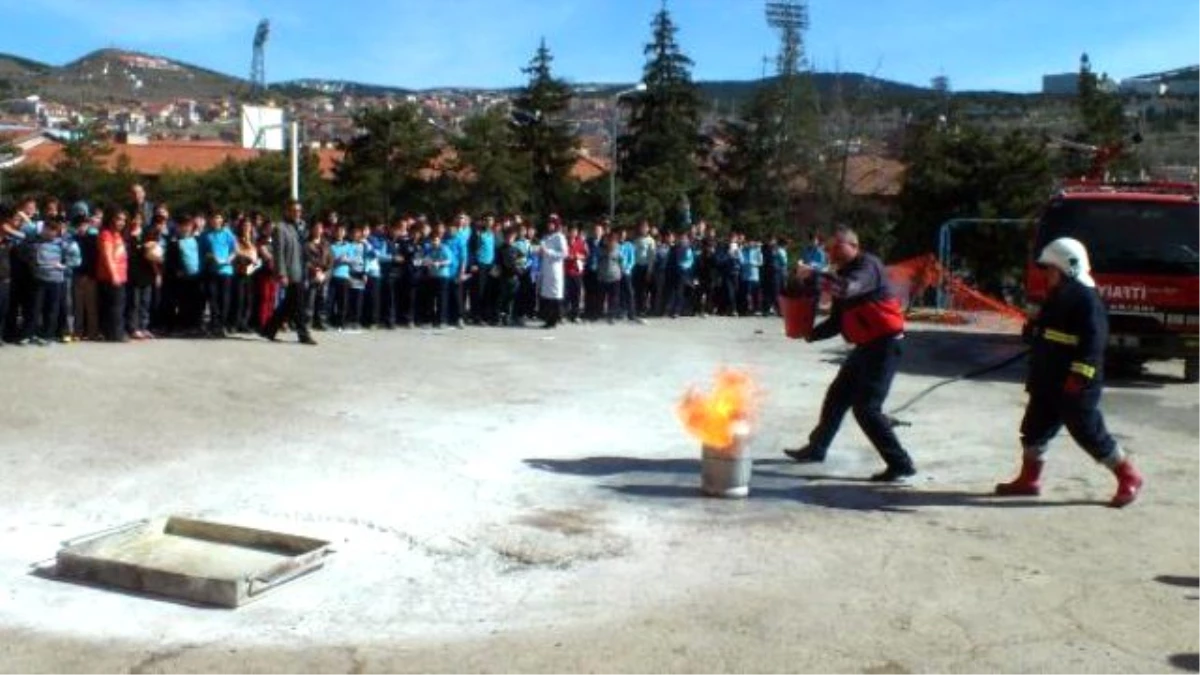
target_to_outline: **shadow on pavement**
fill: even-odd
[[[700,460],[682,459],[650,459],[612,456],[598,456],[574,460],[560,459],[527,459],[523,462],[531,468],[555,473],[582,476],[608,476],[631,473],[663,473],[700,475]]]
[[[1154,578],[1155,581],[1167,585],[1188,588],[1200,588],[1200,577],[1194,576],[1160,575]]]
[[[900,373],[940,378],[953,378],[985,369],[1013,359],[1027,349],[1020,336],[1002,333],[956,332],[952,331],[918,331],[905,334],[904,353],[900,363]],[[1005,366],[974,376],[973,380],[1017,383],[1024,382],[1027,361],[1019,358]]]
[[[840,510],[914,513],[924,507],[1033,508],[1073,506],[1102,506],[1107,502],[1095,500],[1054,500],[1043,498],[999,498],[987,491],[940,490],[926,489],[919,485],[874,483],[861,476],[809,475],[793,474],[762,468],[791,464],[790,460],[765,459],[756,461],[750,488],[752,499],[786,501]],[[649,459],[609,456],[575,459],[528,459],[524,462],[532,468],[559,474],[592,477],[604,477],[639,474],[657,474],[675,477],[662,482],[652,480],[599,485],[600,488],[631,498],[676,500],[701,498],[698,487],[702,462],[689,459]],[[695,483],[683,483],[678,479],[683,476],[695,476]]]
[[[1181,653],[1172,655],[1168,658],[1168,662],[1173,666],[1178,669],[1190,672],[1200,672],[1200,654],[1194,653]]]

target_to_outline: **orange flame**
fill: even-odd
[[[756,411],[759,393],[757,387],[746,372],[725,368],[717,372],[711,393],[700,392],[693,388],[688,390],[677,407],[677,413],[687,432],[708,447],[725,451],[733,447],[737,436],[746,434]]]

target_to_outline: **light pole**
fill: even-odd
[[[643,82],[639,82],[635,87],[618,92],[613,97],[613,105],[610,144],[609,201],[609,221],[610,227],[615,220],[616,178],[617,167],[617,122],[619,115],[619,102],[622,97],[629,94],[646,91],[647,85]]]

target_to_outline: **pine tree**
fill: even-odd
[[[517,127],[517,145],[526,155],[530,182],[529,203],[530,212],[537,218],[543,219],[551,213],[569,208],[575,188],[570,176],[578,155],[578,140],[565,119],[572,97],[572,90],[565,81],[554,77],[551,66],[553,57],[543,38],[538,49],[527,67],[521,70],[529,78],[526,86],[514,100],[513,120]]]
[[[681,228],[689,225],[691,204],[701,207],[710,201],[706,179],[700,167],[707,157],[710,143],[701,133],[701,95],[691,76],[692,60],[683,53],[676,40],[677,29],[665,4],[652,21],[652,41],[644,48],[647,59],[643,75],[646,91],[623,100],[630,104],[629,133],[617,140],[621,159],[619,170],[624,186],[621,210],[623,214],[650,219],[667,227]]]
[[[807,66],[801,29],[807,25],[807,13],[803,3],[796,3],[793,13],[804,18],[777,24],[781,31],[780,49],[776,59],[778,75],[758,89],[740,119],[726,124],[722,130],[729,147],[722,162],[722,191],[726,214],[738,229],[757,236],[791,233],[790,222],[797,216],[796,207],[802,192],[814,190],[823,177],[816,175],[818,100]]]
[[[416,104],[405,104],[392,109],[364,109],[355,114],[354,123],[361,133],[340,145],[345,153],[336,170],[336,184],[341,189],[342,211],[351,214],[379,216],[390,219],[402,208],[424,207],[428,194],[424,172],[439,154],[432,129]]]
[[[527,156],[517,148],[515,132],[507,114],[495,108],[484,113],[467,119],[463,126],[463,134],[455,140],[454,145],[457,152],[457,167],[467,189],[462,191],[466,201],[461,206],[472,212],[489,211],[497,213],[514,213],[527,202],[529,191],[530,166]]]
[[[81,199],[94,199],[95,190],[100,187],[104,177],[106,163],[113,150],[107,129],[102,121],[99,120],[83,124],[74,129],[69,139],[64,143],[62,154],[55,164],[55,192],[72,200]]]

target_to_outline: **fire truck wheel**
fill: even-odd
[[[1192,383],[1200,382],[1200,358],[1193,357],[1185,359],[1184,370],[1184,378],[1185,382]]]

